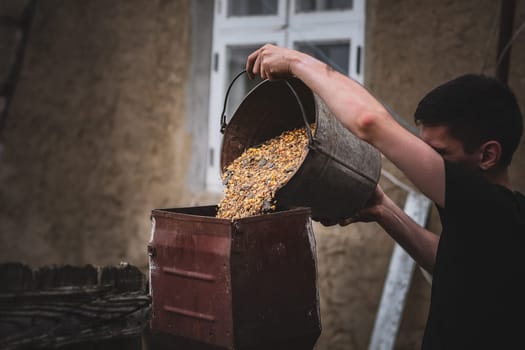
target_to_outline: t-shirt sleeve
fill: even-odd
[[[482,208],[490,197],[491,187],[487,180],[480,174],[468,169],[461,165],[445,161],[445,208],[448,213],[460,213],[462,216],[469,212],[479,212],[475,208]]]

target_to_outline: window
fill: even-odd
[[[298,0],[294,2],[296,3],[296,8],[297,12],[315,12],[320,11],[343,10],[352,9],[353,4],[352,0],[304,0]]]
[[[278,0],[257,0],[253,1],[239,0],[228,0],[228,17],[239,16],[246,16],[269,15],[276,15],[278,11]]]
[[[304,52],[318,59],[326,62],[330,62],[331,66],[338,71],[347,75],[349,74],[348,65],[349,60],[350,44],[350,40],[343,40],[341,41],[334,41],[332,42],[328,41],[324,42],[320,41],[299,41],[294,44],[294,49]]]
[[[222,191],[222,185],[220,181],[220,155],[222,136],[220,132],[220,119],[227,88],[234,77],[244,69],[246,59],[249,54],[267,42],[295,49],[309,54],[327,63],[335,69],[363,83],[364,5],[364,0],[215,0],[211,75],[210,80],[209,133],[209,151],[207,155],[207,170],[206,179],[208,191]],[[253,88],[259,81],[252,81],[245,77],[240,77],[231,88],[226,114],[229,119],[248,91]]]

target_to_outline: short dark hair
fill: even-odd
[[[502,147],[502,154],[500,160],[501,165],[508,166],[512,160],[512,156],[519,144],[523,128],[522,115],[514,94],[507,85],[494,78],[482,75],[466,74],[452,80],[437,87],[428,93],[418,104],[415,114],[415,123],[431,126],[441,125],[447,126],[451,135],[461,141],[466,152],[470,153],[485,142],[491,140],[498,141]]]

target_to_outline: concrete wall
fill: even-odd
[[[154,208],[216,203],[218,196],[199,192],[204,183],[203,164],[206,150],[207,102],[212,1],[140,0],[93,1],[63,0],[39,0],[37,11],[18,88],[2,139],[3,151],[0,156],[0,261],[16,260],[35,266],[54,263],[106,265],[126,261],[147,269],[146,246],[150,233],[149,212]],[[367,0],[365,86],[410,123],[418,100],[433,86],[466,72],[493,72],[496,48],[499,1],[443,1],[439,2]],[[323,332],[315,349],[367,349],[393,245],[392,240],[375,224],[358,224],[343,228],[313,225],[316,233]],[[428,306],[430,287],[417,270],[409,294],[396,349],[419,349]],[[525,40],[517,39],[512,50],[510,82],[525,110]],[[523,141],[511,173],[519,188],[525,192],[525,147]],[[381,179],[382,188],[402,207],[407,194],[385,179]],[[525,5],[522,1],[518,3],[516,27],[525,19]],[[384,160],[383,167],[406,181],[395,167]],[[430,227],[439,233],[437,216],[433,211]]]
[[[0,213],[0,246],[1,260],[15,260],[38,266],[53,263],[86,264],[112,264],[124,260],[146,268],[146,246],[150,230],[149,215],[151,208],[184,205],[185,183],[190,155],[187,147],[191,142],[191,136],[186,127],[186,88],[190,58],[190,7],[188,1],[148,0],[89,1],[45,0],[38,2],[25,59],[12,109],[3,132],[3,152],[0,159],[0,197],[2,201]]]
[[[521,27],[522,31],[515,39],[511,51],[511,57],[509,75],[509,84],[515,93],[519,101],[522,114],[525,114],[525,28]],[[516,188],[523,193],[525,193],[525,136],[523,136],[519,147],[513,159],[513,164],[511,168],[511,179]],[[518,30],[519,27],[525,23],[525,1],[517,1],[517,5],[514,23],[514,31]]]

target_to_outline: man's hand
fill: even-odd
[[[378,185],[373,195],[367,203],[365,207],[357,212],[351,217],[338,221],[333,221],[324,219],[320,219],[314,218],[315,221],[319,221],[322,225],[327,226],[332,226],[338,224],[342,226],[346,226],[352,223],[359,222],[373,222],[378,221],[382,213],[382,207],[384,200],[386,197],[383,191],[379,185]]]
[[[365,207],[357,212],[351,217],[340,221],[339,223],[342,227],[356,222],[373,222],[378,221],[381,215],[382,211],[382,205],[386,196],[385,195],[381,187],[378,185],[373,195],[367,203]]]
[[[250,54],[246,63],[246,70],[250,78],[259,75],[263,79],[275,80],[276,79],[288,77],[293,75],[291,68],[291,61],[295,59],[300,53],[296,51],[285,48],[275,46],[270,44],[267,44]]]

